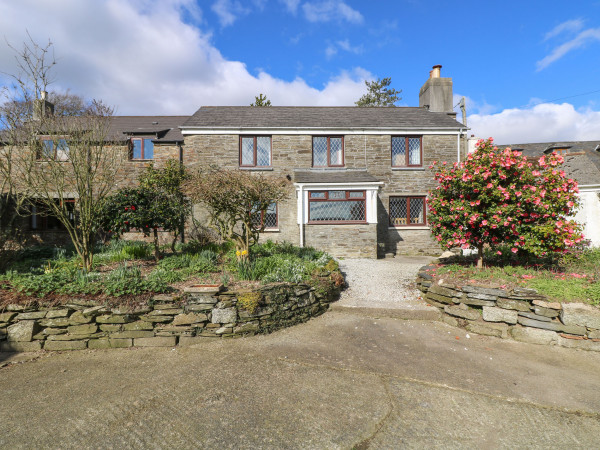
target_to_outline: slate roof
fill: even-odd
[[[299,183],[317,183],[338,183],[342,184],[353,183],[371,183],[380,181],[365,170],[322,170],[315,169],[311,170],[294,170],[294,182]]]
[[[304,107],[285,106],[275,107],[211,106],[206,106],[201,108],[184,123],[182,128],[284,128],[369,128],[424,129],[437,128],[458,130],[467,128],[446,113],[432,112],[424,108],[414,107]]]
[[[596,149],[596,147],[600,146],[600,141],[560,141],[558,142],[534,143],[517,144],[501,146],[502,148],[509,147],[514,150],[522,151],[525,156],[540,156],[545,152],[550,152],[555,149],[567,148],[570,153]]]
[[[600,184],[600,145],[600,141],[563,141],[561,142],[537,143],[516,144],[503,146],[498,146],[502,148],[509,147],[514,150],[522,151],[524,155],[532,158],[541,156],[555,149],[564,148],[568,149],[564,157],[565,161],[562,167],[569,177],[574,179],[581,185],[593,185]]]
[[[113,116],[111,119],[110,131],[111,139],[117,141],[124,141],[133,135],[156,135],[154,142],[160,143],[175,142],[182,142],[183,138],[179,126],[189,119],[190,116]]]
[[[126,142],[131,136],[138,135],[148,135],[155,136],[154,142],[161,143],[183,142],[184,138],[180,131],[179,126],[187,120],[191,116],[111,116],[110,121],[107,139],[114,142]],[[86,122],[90,118],[70,117],[65,117],[52,125],[53,129],[48,132],[53,133],[62,131],[55,129],[62,124],[69,126],[71,121],[79,121],[82,127],[86,127]],[[4,142],[8,137],[7,133],[0,131],[0,142]],[[76,122],[74,126],[76,130],[78,125]]]

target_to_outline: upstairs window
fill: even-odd
[[[49,138],[42,138],[41,141],[41,148],[37,159],[45,160],[54,159],[52,160],[64,161],[68,159],[69,155],[69,147],[67,142],[65,138],[57,138],[53,139]]]
[[[393,136],[391,142],[391,153],[392,167],[422,167],[422,138],[419,136]]]
[[[390,197],[389,202],[389,210],[390,226],[396,227],[407,226],[413,226],[426,225],[426,201],[424,196],[418,197]]]
[[[555,152],[560,155],[567,155],[565,154],[569,153],[569,148],[551,148],[545,151],[544,152],[544,153],[549,154],[551,154]]]
[[[365,191],[354,191],[332,190],[330,191],[313,191],[309,192],[309,223],[366,223],[366,198]]]
[[[240,167],[267,167],[271,166],[271,136],[240,136]]]
[[[151,138],[132,138],[130,143],[131,149],[131,160],[152,160],[154,156],[154,144]]]
[[[339,136],[333,136],[329,137],[321,136],[315,136],[313,139],[313,167],[343,167],[344,163],[344,154],[343,137]]]

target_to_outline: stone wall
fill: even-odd
[[[378,212],[378,226],[367,251],[362,238],[366,232],[359,227],[355,227],[360,238],[356,243],[350,240],[341,245],[335,242],[328,244],[334,256],[349,257],[351,253],[357,256],[367,253],[376,257],[378,246],[381,253],[391,252],[401,254],[440,254],[440,245],[431,238],[429,227],[389,227],[389,196],[425,195],[436,185],[430,165],[435,161],[457,161],[457,135],[423,135],[423,166],[418,168],[391,169],[391,135],[377,135],[344,135],[344,167],[348,169],[365,169],[384,184],[379,191]],[[231,169],[239,169],[239,135],[190,135],[185,137],[185,146],[183,150],[183,162],[192,169],[214,165]],[[289,177],[293,180],[294,169],[309,170],[312,165],[312,135],[272,135],[272,166],[267,168],[249,170],[250,173],[261,173],[268,176]],[[279,223],[277,231],[266,232],[262,238],[280,242],[285,241],[298,244],[300,239],[297,218],[297,200],[291,190],[289,198],[278,205]],[[313,229],[307,224],[305,233],[306,244],[325,249],[320,243],[326,241],[320,237],[325,233],[325,228]],[[206,214],[197,205],[194,209],[195,216],[202,223],[207,223]],[[331,230],[331,239],[337,240],[338,233],[348,234],[341,229],[349,227],[345,225]],[[466,153],[466,140],[462,139],[461,144],[463,159]],[[348,182],[352,181],[351,172],[348,172]]]
[[[146,306],[129,309],[111,308],[88,301],[75,299],[63,305],[54,307],[38,307],[18,305],[9,305],[0,315],[0,351],[64,350],[160,346],[192,345],[211,339],[230,338],[269,332],[305,321],[326,311],[329,303],[337,299],[339,291],[330,281],[322,281],[316,288],[306,284],[281,284],[265,286],[253,291],[207,291],[204,287],[190,288],[181,296],[167,295],[156,295]]]
[[[439,308],[443,315],[443,321],[454,326],[459,326],[473,333],[512,339],[528,343],[552,345],[589,350],[600,351],[600,308],[580,303],[562,303],[550,302],[543,296],[532,289],[516,288],[510,290],[466,285],[461,286],[445,283],[441,280],[435,281],[427,271],[436,266],[425,266],[418,272],[417,283],[427,302]]]
[[[305,244],[327,252],[328,253],[337,257],[358,258],[377,258],[377,224],[330,225],[324,224],[309,224],[304,226]]]

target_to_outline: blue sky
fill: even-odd
[[[476,136],[494,136],[499,143],[589,139],[600,138],[600,1],[552,2],[545,1],[463,2],[422,1],[280,0],[52,0],[0,0],[0,29],[7,41],[18,47],[28,32],[40,43],[52,39],[58,60],[54,89],[64,89],[116,105],[118,114],[192,114],[200,105],[247,105],[262,91],[277,105],[350,105],[365,92],[364,80],[390,76],[396,89],[403,89],[401,106],[418,106],[418,92],[434,63],[443,65],[442,76],[453,77],[456,102],[462,95],[467,98],[469,125]],[[13,55],[4,43],[0,47],[0,71],[14,72]]]

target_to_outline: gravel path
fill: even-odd
[[[426,257],[398,257],[394,258],[376,260],[368,259],[351,259],[339,260],[340,268],[345,275],[348,287],[342,294],[340,299],[335,306],[350,308],[418,309],[429,308],[424,301],[420,299],[420,291],[414,288],[414,281],[419,268],[431,262],[434,258]]]

